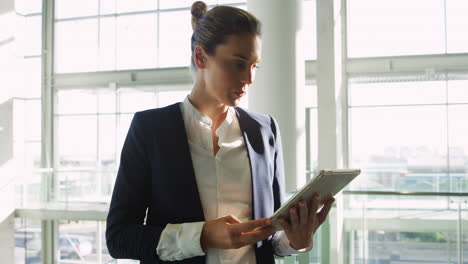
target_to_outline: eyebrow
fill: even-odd
[[[244,60],[248,61],[249,59],[249,58],[241,54],[236,53],[234,54],[233,55],[233,56],[238,57]],[[257,59],[256,63],[259,63],[260,61],[260,59]]]

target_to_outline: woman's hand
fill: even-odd
[[[326,201],[321,211],[317,213],[320,203],[320,196],[317,192],[313,197],[310,203],[310,208],[308,208],[307,203],[303,200],[299,202],[297,206],[289,209],[289,217],[290,221],[285,220],[284,218],[280,218],[279,222],[283,229],[290,243],[291,247],[297,250],[309,247],[313,242],[313,235],[318,228],[325,220],[335,199],[331,198]]]
[[[249,221],[242,223],[239,220],[232,216],[224,217],[205,222],[203,226],[200,241],[202,249],[205,251],[209,248],[219,248],[226,249],[239,248],[248,245],[250,245],[263,240],[275,233],[275,228],[271,226],[271,220],[267,218]]]

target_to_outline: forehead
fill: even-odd
[[[243,58],[247,60],[251,60],[255,61],[260,59],[261,51],[261,40],[259,36],[252,34],[235,34],[227,37],[225,43],[221,44],[216,47],[216,56],[225,57],[239,57]]]

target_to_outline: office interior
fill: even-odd
[[[246,108],[275,116],[280,126],[284,150],[287,194],[291,195],[323,169],[340,168],[359,168],[363,173],[339,194],[327,220],[314,235],[314,248],[309,252],[275,259],[277,263],[386,264],[421,263],[468,264],[468,0],[204,0],[209,6],[230,5],[250,11],[262,21],[264,27],[261,65],[254,82],[242,104]],[[183,100],[193,86],[190,68],[190,7],[193,1],[177,0],[0,0],[0,202],[0,263],[31,264],[100,263],[139,263],[132,260],[116,260],[110,256],[105,243],[106,216],[119,163],[121,148],[134,113],[146,109],[166,106]]]

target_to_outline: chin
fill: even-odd
[[[231,106],[236,107],[240,105],[242,100],[240,99],[237,99],[233,100],[233,101]]]
[[[241,99],[239,98],[227,98],[226,102],[224,103],[228,106],[232,107],[236,107],[240,105]]]

